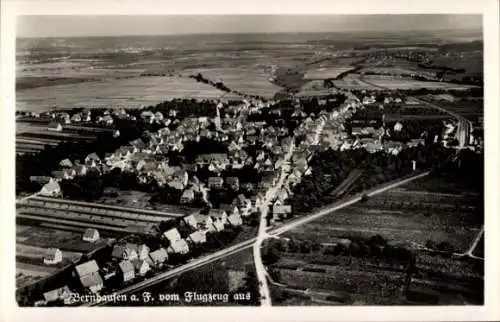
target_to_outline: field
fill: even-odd
[[[98,242],[94,244],[90,244],[81,240],[81,233],[77,233],[68,231],[62,231],[50,228],[21,225],[16,225],[16,284],[17,288],[31,284],[54,274],[73,262],[78,261],[83,254],[91,251],[105,244],[105,242]],[[52,247],[59,248],[62,252],[62,262],[54,265],[44,265],[43,260],[47,249]]]
[[[359,304],[364,303],[372,305],[402,304],[401,290],[404,280],[404,272],[365,270],[357,270],[352,267],[344,266],[324,266],[328,273],[302,270],[284,269],[279,269],[280,282],[298,290],[308,290],[303,294],[310,294],[311,299],[322,297],[335,297],[350,304]]]
[[[17,120],[16,123],[16,153],[20,154],[27,153],[38,152],[42,150],[47,146],[56,146],[63,142],[78,142],[93,141],[96,139],[95,132],[91,131],[87,131],[83,123],[76,132],[74,125],[72,130],[70,127],[66,128],[59,132],[48,130],[49,120],[45,121],[29,122]]]
[[[315,305],[319,302],[327,304],[327,299],[338,299],[338,295],[323,297],[321,293],[340,293],[340,303],[376,305],[385,304],[424,304],[430,299],[435,304],[482,304],[483,260],[460,256],[468,251],[484,223],[481,194],[464,180],[432,175],[414,181],[404,186],[390,190],[311,222],[282,236],[293,239],[293,246],[278,249],[278,262],[272,265],[274,280],[285,285],[278,286],[274,297],[279,300],[279,306],[297,302],[302,305]],[[399,265],[391,266],[370,257],[331,253],[341,239],[366,240],[380,234],[391,246],[408,248],[416,257],[416,271],[410,275],[408,298],[403,291],[406,274]],[[447,244],[454,256],[449,256],[427,249],[441,243]],[[483,239],[473,251],[473,255],[483,258]]]
[[[48,87],[43,87],[21,90],[17,91],[16,109],[20,110],[39,111],[52,109],[54,105],[65,108],[82,107],[90,108],[101,107],[114,108],[112,107],[133,108],[158,104],[163,101],[175,98],[216,99],[225,93],[209,85],[196,82],[195,80],[185,77],[144,77],[142,78],[120,79],[113,79],[96,82],[89,82],[67,85],[59,85]]]
[[[454,112],[464,117],[473,122],[478,122],[478,118],[484,116],[484,100],[461,100],[457,99],[453,102],[445,101],[439,101],[437,104],[443,108],[450,111]]]
[[[46,249],[52,247],[59,248],[61,251],[71,253],[88,253],[106,244],[106,240],[102,239],[95,243],[90,243],[82,241],[82,236],[83,230],[80,232],[69,231],[45,227],[21,225],[17,226],[25,227],[22,232],[18,232],[16,236],[16,244],[25,247],[38,247]]]
[[[175,212],[163,212],[153,211],[142,208],[133,207],[129,208],[108,205],[101,203],[88,203],[56,199],[47,199],[34,197],[18,205],[16,215],[19,220],[24,221],[56,225],[73,229],[78,228],[82,229],[89,228],[95,228],[103,232],[122,235],[128,232],[132,232],[141,227],[147,229],[152,224],[157,224],[162,221],[177,217],[181,217],[185,214],[177,212],[181,209],[170,209]],[[78,248],[85,247],[84,252],[90,245],[78,240],[76,241],[71,240],[71,245]]]
[[[270,77],[270,73],[261,68],[250,66],[239,66],[241,67],[188,69],[183,71],[183,75],[194,75],[201,73],[206,78],[213,81],[222,81],[224,85],[232,90],[240,92],[244,94],[253,95],[257,95],[265,97],[272,98],[274,94],[281,90],[279,86],[272,84],[269,79]]]
[[[175,205],[164,204],[160,203],[152,205],[149,200],[153,195],[150,193],[134,190],[121,190],[114,188],[105,188],[103,198],[95,202],[110,205],[114,205],[139,209],[157,210],[160,211],[174,213],[188,213],[196,211],[196,209],[192,209]]]
[[[407,187],[399,188],[374,196],[364,203],[359,203],[316,220],[289,233],[290,236],[310,239],[322,243],[329,242],[339,237],[361,236],[368,237],[378,234],[392,242],[405,244],[412,248],[417,248],[423,245],[429,240],[440,242],[446,241],[454,246],[456,252],[465,252],[483,224],[483,214],[480,206],[482,202],[480,195],[469,192],[460,185],[454,185],[450,182],[436,182],[443,180],[431,179],[431,183],[426,183],[427,177]],[[426,187],[434,187],[433,191],[425,191]]]
[[[388,77],[367,75],[363,77],[363,80],[377,87],[385,88],[391,90],[408,90],[424,88],[429,89],[459,90],[466,90],[471,88],[475,88],[477,86],[456,84],[441,82],[434,82],[422,81],[403,79],[395,79],[392,77]]]
[[[301,91],[294,96],[301,97],[307,97],[326,96],[332,94],[334,94],[338,91],[334,88],[329,89],[325,87],[322,80],[312,80],[303,85],[300,89],[300,90]]]
[[[346,66],[348,67],[337,67],[325,68],[327,67],[311,69],[307,71],[304,77],[306,79],[322,79],[335,78],[342,74],[343,73],[347,72],[353,69],[353,67],[352,67]]]
[[[397,67],[367,67],[357,71],[360,73],[371,73],[379,75],[388,75],[403,76],[418,75],[426,77],[429,79],[436,79],[436,71],[432,71],[415,68],[409,67],[411,68]]]
[[[360,80],[358,76],[354,76],[353,74],[349,74],[347,75],[341,79],[332,81],[336,87],[344,89],[353,90],[375,90],[379,89],[377,87],[367,83]]]

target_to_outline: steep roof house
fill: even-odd
[[[63,160],[59,163],[59,166],[62,168],[70,168],[74,165],[72,163],[69,159],[65,159]]]
[[[101,161],[97,154],[95,153],[90,153],[85,159],[85,164],[90,167],[94,167],[101,162]]]
[[[222,188],[224,181],[222,177],[209,177],[208,180],[208,187],[211,188],[219,189]]]
[[[229,217],[228,215],[228,220],[229,224],[235,227],[241,226],[243,222],[242,223],[242,219],[239,213],[235,213],[233,212]]]
[[[131,280],[135,278],[135,271],[134,266],[130,260],[124,260],[119,263],[119,268],[123,282],[126,282]]]
[[[182,182],[176,179],[169,181],[167,184],[169,187],[178,190],[183,190],[184,188],[184,186]]]
[[[50,131],[55,131],[59,132],[63,130],[63,126],[60,123],[56,122],[53,122],[49,123],[47,130],[48,129]]]
[[[147,260],[139,259],[135,259],[131,261],[135,269],[136,274],[142,276],[143,276],[151,269]]]
[[[44,264],[49,265],[51,265],[59,263],[62,261],[62,252],[57,248],[48,248],[44,257]]]
[[[77,164],[72,167],[72,171],[73,169],[75,173],[75,175],[79,176],[83,176],[86,175],[87,171],[87,167],[85,165]]]
[[[100,238],[98,230],[93,228],[87,228],[84,233],[82,237],[83,240],[89,242],[96,242]]]
[[[163,237],[167,239],[172,243],[181,239],[181,236],[179,232],[176,228],[173,228],[163,233]]]
[[[189,204],[194,200],[195,194],[194,189],[190,188],[185,190],[184,190],[181,196],[180,201],[181,204]]]
[[[226,185],[231,189],[234,191],[238,191],[240,187],[239,182],[239,178],[237,177],[227,177],[226,180]]]
[[[63,304],[69,304],[69,302],[70,298],[73,293],[66,284],[65,286],[46,292],[43,295],[45,301],[49,303],[51,302],[62,301],[65,303]]]
[[[68,171],[68,169],[63,169],[65,170],[58,170],[52,171],[51,175],[57,180],[65,180],[72,179],[73,175],[73,171]]]
[[[168,258],[168,254],[166,249],[164,248],[160,248],[148,254],[151,260],[153,266],[157,268],[162,267],[167,260]]]
[[[92,260],[76,266],[75,271],[80,280],[83,287],[89,289],[91,292],[96,293],[102,289],[103,285],[103,281],[101,277],[98,272],[99,268],[95,260]]]
[[[168,253],[187,254],[189,251],[189,247],[185,239],[182,239],[178,240],[174,241],[176,242],[171,243],[167,250]]]
[[[40,192],[40,195],[45,196],[50,196],[52,197],[57,196],[61,194],[61,190],[60,186],[57,182],[53,181],[51,181],[49,182],[43,186]]]
[[[207,239],[206,238],[206,233],[202,231],[198,230],[189,235],[189,239],[194,245],[199,244],[206,243]]]
[[[130,260],[138,258],[137,249],[137,245],[135,245],[135,247],[130,244],[125,244],[127,245],[116,245],[113,247],[112,254],[112,258],[128,260]]]
[[[209,211],[208,216],[210,216],[214,221],[214,222],[218,221],[222,223],[224,225],[228,223],[227,220],[228,216],[226,211],[222,209],[211,208]]]

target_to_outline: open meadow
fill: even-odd
[[[464,190],[457,186],[453,190],[453,183],[427,184],[425,178],[419,182],[411,183],[409,187],[398,188],[372,197],[368,200],[338,211],[291,231],[288,235],[313,240],[320,243],[327,243],[343,237],[370,237],[378,234],[391,242],[404,244],[408,247],[417,249],[425,245],[429,239],[434,242],[446,242],[452,245],[456,252],[465,252],[480,230],[484,220],[481,207],[482,201],[480,195]],[[427,186],[434,186],[433,190],[429,191],[425,190]],[[432,182],[443,181],[431,178]]]
[[[333,81],[334,85],[339,88],[343,89],[352,90],[375,90],[379,89],[375,86],[360,80],[359,75],[349,74],[344,77],[340,79],[336,80]]]
[[[470,85],[457,84],[442,82],[423,81],[404,79],[399,79],[392,77],[387,77],[375,75],[367,75],[363,77],[364,81],[377,87],[378,87],[390,90],[410,90],[423,88],[430,89],[457,90],[466,90],[472,88],[476,88],[476,86]]]
[[[197,82],[193,79],[185,77],[166,77],[154,76],[152,77],[121,79],[113,79],[96,82],[88,82],[73,84],[34,88],[17,91],[16,109],[20,110],[37,111],[49,110],[56,106],[63,108],[83,107],[88,108],[137,108],[143,105],[147,106],[157,104],[166,100],[177,98],[210,99],[216,99],[225,93],[209,85]]]
[[[204,77],[212,81],[221,81],[226,86],[232,90],[240,92],[249,95],[256,95],[271,98],[282,88],[270,82],[270,73],[265,71],[264,69],[250,66],[238,66],[240,67],[220,68],[211,68],[189,69],[184,70],[183,74],[190,75],[195,75],[199,73]]]
[[[307,71],[304,77],[306,79],[324,79],[335,78],[344,73],[354,69],[355,68],[351,67],[347,66],[348,67],[333,67],[327,68],[327,67],[311,69]]]

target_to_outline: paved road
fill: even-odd
[[[146,288],[166,280],[180,274],[202,266],[226,257],[252,247],[257,239],[253,238],[225,249],[192,261],[187,264],[178,267],[149,279],[130,286],[115,293],[117,294],[127,294],[139,291]],[[360,201],[362,193],[348,200],[336,203],[331,206],[311,215],[294,220],[276,228],[268,229],[268,235],[272,237],[286,232],[299,226],[329,214],[335,211],[349,206]],[[385,184],[380,187],[372,189],[366,195],[373,196],[428,175],[431,171],[427,171],[389,184]],[[93,306],[106,304],[109,302],[103,302],[99,303],[89,303],[84,306]]]
[[[480,257],[477,256],[473,254],[474,251],[483,236],[484,232],[484,226],[482,226],[480,231],[479,231],[471,245],[467,251],[461,254],[455,254],[461,257],[467,256],[468,257],[475,259],[480,259],[484,260],[484,258]]]
[[[19,203],[24,202],[24,201],[37,196],[41,193],[39,192],[32,194],[28,196],[22,198],[16,199],[16,203]]]
[[[267,225],[267,218],[270,204],[276,197],[283,185],[285,180],[286,174],[282,166],[279,179],[276,184],[269,188],[265,195],[264,200],[261,205],[260,210],[261,216],[257,238],[253,248],[253,255],[255,263],[257,276],[259,283],[259,288],[261,299],[261,306],[271,306],[271,298],[266,276],[266,269],[262,261],[261,250],[262,242],[266,239],[267,235],[266,231]],[[289,162],[292,157],[295,147],[293,140],[290,145],[289,150],[283,159],[284,163]]]

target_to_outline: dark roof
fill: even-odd
[[[209,177],[208,179],[208,183],[211,184],[222,184],[224,181],[222,177]]]
[[[232,211],[234,208],[234,206],[230,204],[220,204],[219,207],[221,209],[227,212],[227,213],[232,212]]]
[[[226,183],[230,185],[237,184],[239,184],[239,178],[237,177],[227,177],[226,179]]]
[[[115,245],[113,248],[111,256],[115,258],[120,258],[122,257],[124,252],[125,252],[125,246],[123,245]]]

